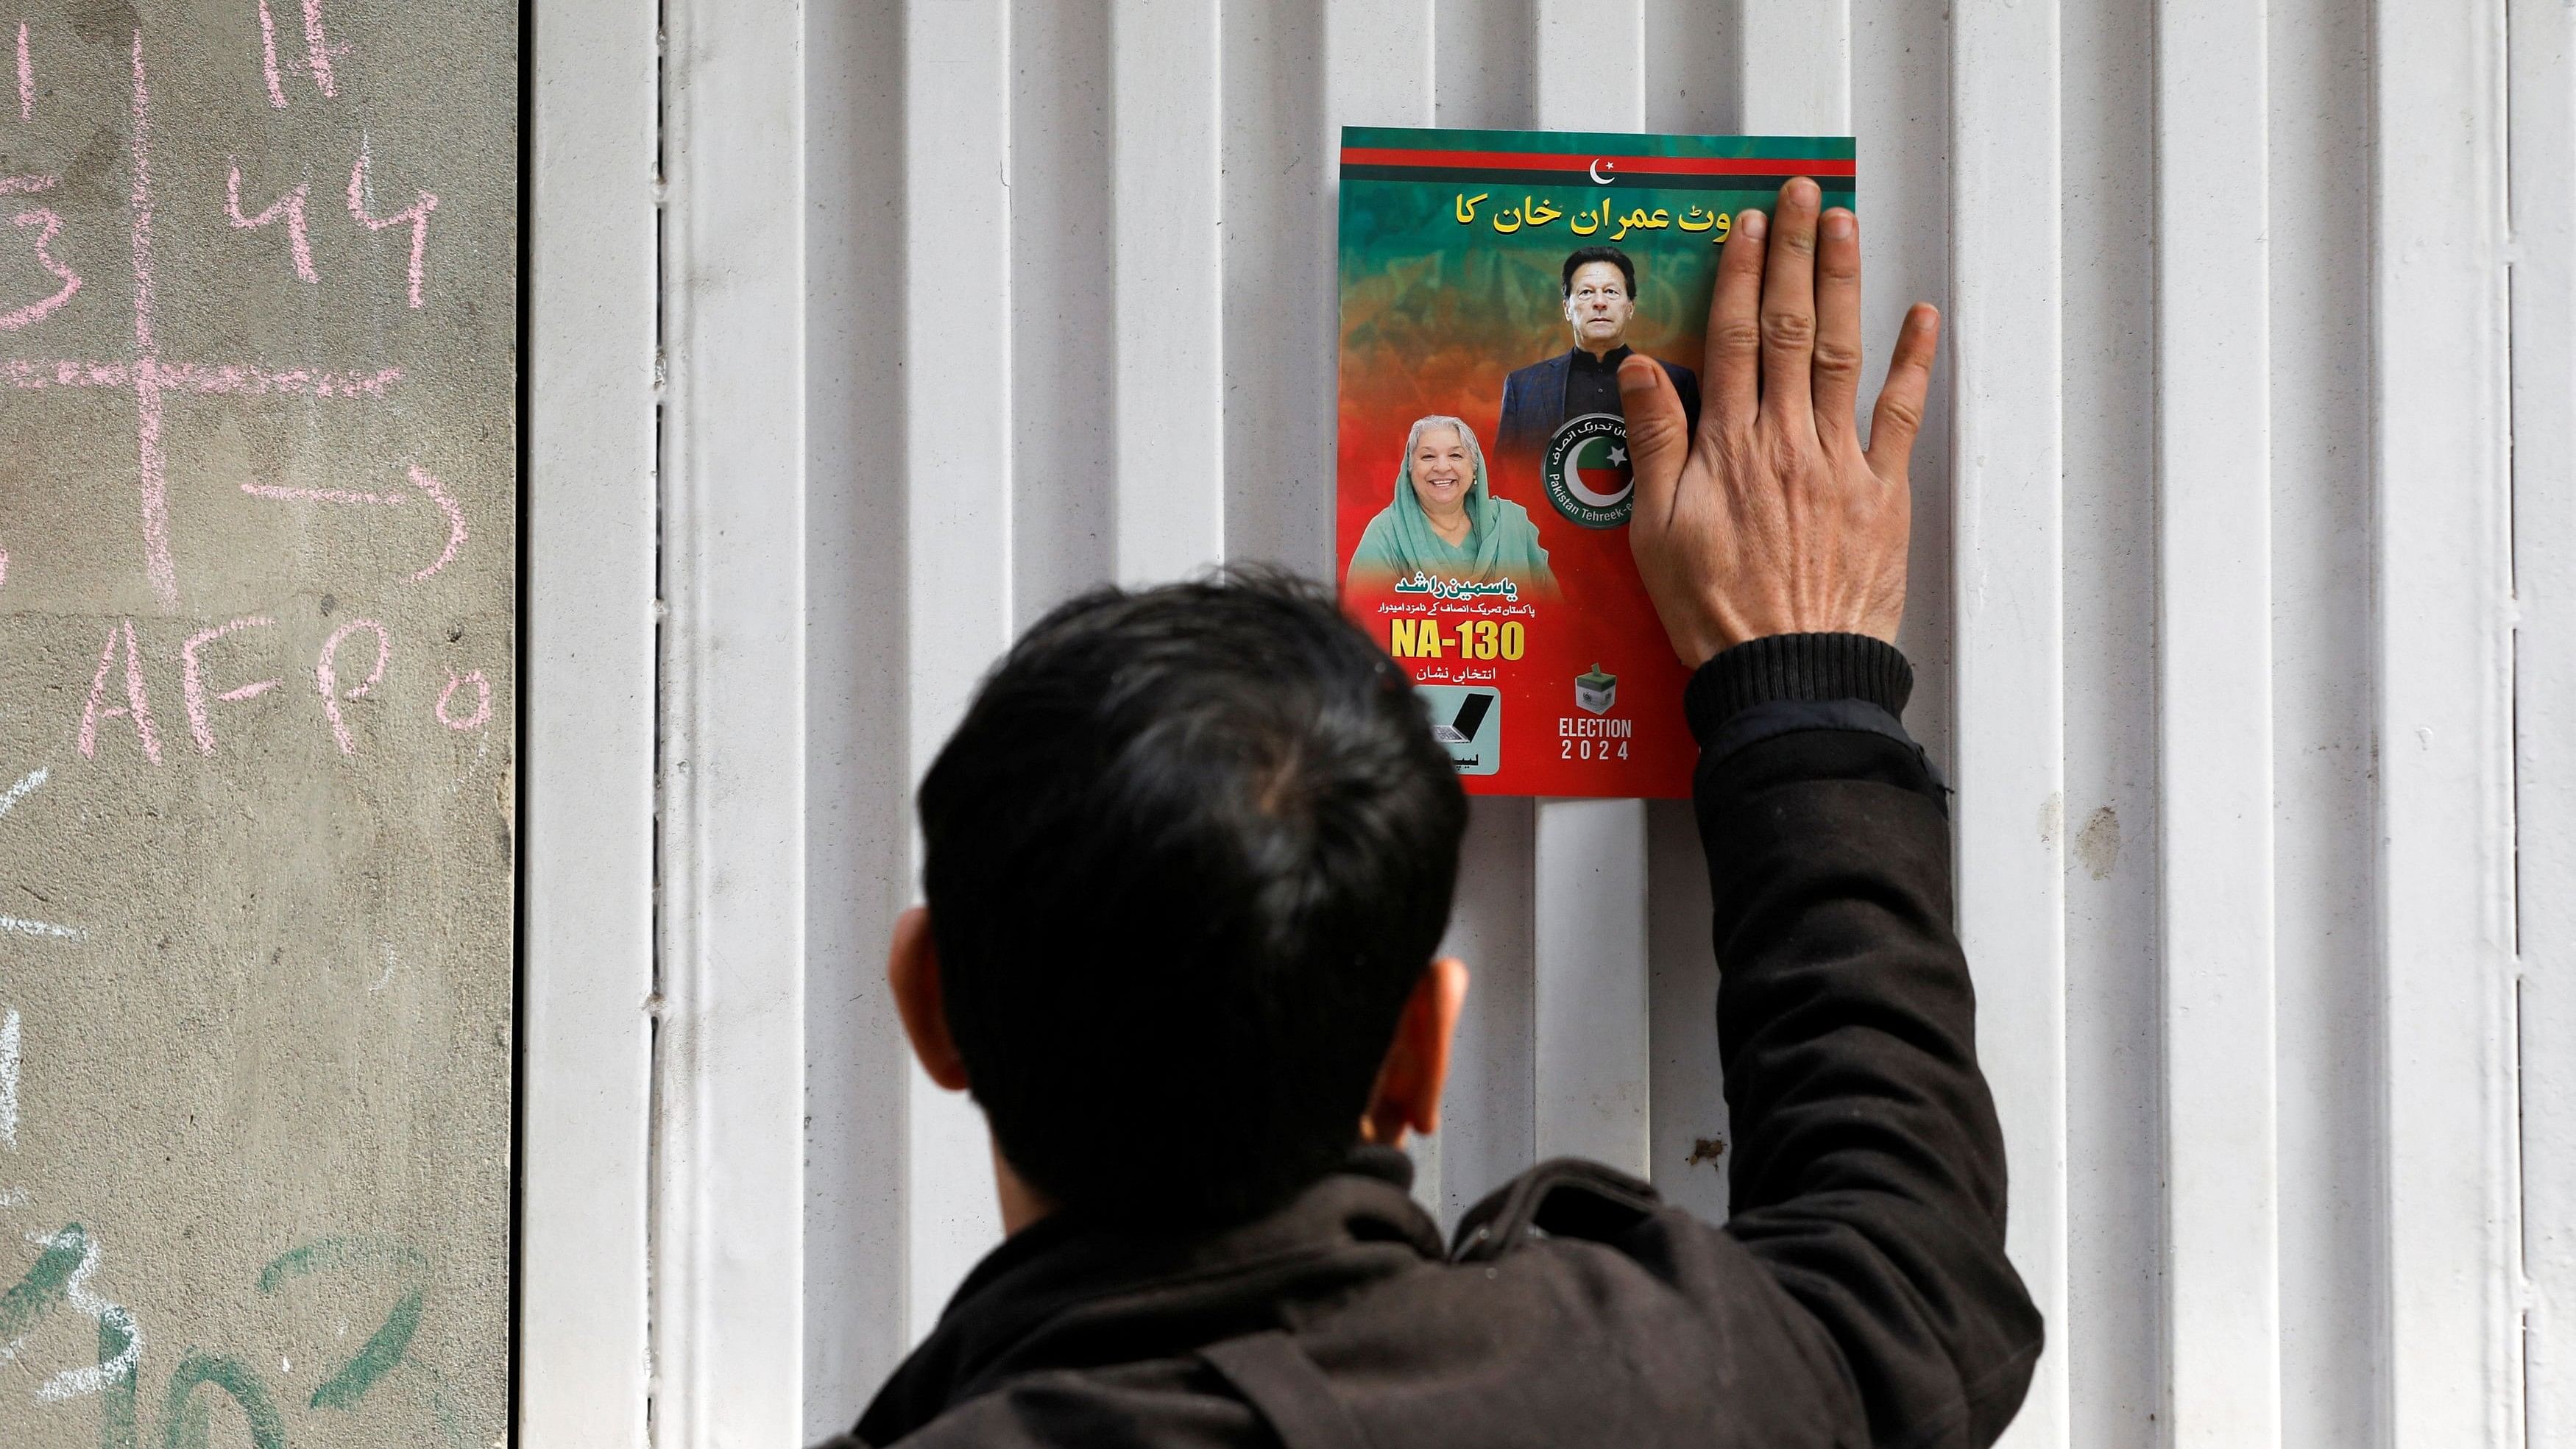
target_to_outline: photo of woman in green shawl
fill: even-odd
[[[1520,591],[1554,595],[1557,587],[1536,527],[1523,507],[1491,495],[1485,458],[1472,429],[1458,418],[1433,414],[1413,423],[1390,503],[1370,521],[1352,555],[1346,577],[1354,586],[1374,586],[1424,575],[1434,580],[1482,583],[1509,579]]]

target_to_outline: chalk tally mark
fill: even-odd
[[[11,218],[13,226],[22,231],[33,226],[39,229],[32,248],[37,262],[62,285],[49,297],[0,314],[0,331],[15,331],[41,320],[59,308],[81,289],[83,278],[52,256],[50,247],[62,229],[61,219],[49,208],[35,207],[18,213]],[[9,178],[10,181],[37,180],[50,184],[53,178]]]
[[[17,91],[22,122],[32,121],[34,103],[34,81],[31,60],[28,23],[22,20],[18,26],[15,51]]]
[[[20,1012],[13,1008],[0,1017],[0,1149],[16,1151],[19,1116],[19,1093],[22,1029]]]
[[[78,941],[86,939],[86,932],[78,928],[8,916],[0,916],[0,936],[17,936],[44,939]]]
[[[407,275],[409,307],[422,308],[426,227],[431,213],[439,206],[439,199],[427,190],[418,190],[413,206],[379,217],[368,210],[371,193],[368,176],[370,162],[367,148],[363,143],[348,184],[347,207],[353,218],[374,232],[407,222],[412,227]]]
[[[334,735],[342,755],[355,755],[354,741],[340,707],[344,699],[352,700],[367,696],[383,677],[391,653],[390,633],[380,621],[360,618],[347,621],[326,639],[316,666],[316,679]],[[351,634],[365,628],[375,636],[376,656],[366,680],[344,692],[339,689],[336,656],[340,646]]]
[[[45,784],[48,777],[48,769],[39,766],[22,777],[4,792],[0,792],[0,817],[4,817],[23,799]]]
[[[138,402],[138,474],[148,582],[164,609],[176,607],[177,585],[170,549],[166,500],[166,468],[161,441],[163,407],[156,369],[154,266],[151,251],[152,197],[149,172],[149,96],[140,27],[132,36],[131,171],[131,263],[134,281],[134,324],[137,352],[132,374]]]
[[[240,172],[237,162],[229,165],[227,184],[227,218],[231,228],[245,230],[264,228],[282,216],[286,224],[292,262],[299,278],[307,283],[318,283],[318,276],[312,261],[306,217],[306,208],[310,182],[299,183],[255,216],[244,216],[240,200]]]
[[[451,730],[461,732],[476,729],[486,724],[491,717],[491,691],[489,683],[481,670],[471,670],[460,676],[451,667],[447,684],[434,707],[434,712],[439,721]],[[459,689],[470,682],[476,691],[476,704],[471,714],[461,720],[450,713],[450,703]]]
[[[272,627],[274,620],[266,616],[249,616],[229,621],[191,636],[181,647],[183,699],[193,738],[201,754],[213,755],[216,746],[202,674],[200,649],[242,629]],[[271,678],[234,688],[214,697],[221,702],[245,702],[283,684],[283,679]]]
[[[399,495],[376,494],[350,490],[290,487],[245,482],[241,486],[241,491],[252,496],[276,501],[385,506],[401,506],[405,500]]]
[[[162,763],[158,735],[149,704],[132,622],[127,618],[108,632],[80,728],[76,746],[85,758],[95,758],[98,724],[108,718],[125,717],[131,720],[148,759],[154,764]],[[125,656],[123,704],[106,704],[109,675],[121,643]]]
[[[321,398],[383,397],[404,374],[398,365],[369,372],[342,372],[296,368],[277,371],[246,365],[155,362],[155,385],[161,389],[199,395],[228,394],[306,396]],[[135,384],[137,365],[124,362],[63,359],[35,360],[0,360],[0,384],[23,390],[88,387],[126,388]]]

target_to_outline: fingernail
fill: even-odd
[[[1747,209],[1738,212],[1733,229],[1734,233],[1755,240],[1761,240],[1767,231],[1767,218],[1761,210]]]
[[[1851,212],[1838,208],[1825,213],[1821,226],[1824,235],[1835,240],[1848,239],[1856,233],[1856,220]]]
[[[1791,179],[1789,187],[1797,191],[1802,202],[1811,195],[1820,198],[1822,189],[1810,178],[1801,176]]]

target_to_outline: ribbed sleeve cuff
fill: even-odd
[[[1900,719],[1914,683],[1910,664],[1896,647],[1864,634],[1807,633],[1769,636],[1748,641],[1721,652],[1698,669],[1686,686],[1684,706],[1692,734],[1705,747],[1729,720],[1746,709],[1765,703],[1856,700],[1872,704]]]

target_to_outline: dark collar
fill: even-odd
[[[1569,354],[1573,368],[1584,371],[1603,371],[1615,373],[1621,363],[1632,354],[1632,349],[1624,344],[1597,359],[1585,349],[1579,346],[1571,349]]]
[[[1444,1257],[1437,1225],[1410,1199],[1411,1163],[1397,1150],[1361,1146],[1343,1166],[1264,1218],[1211,1234],[1182,1238],[1108,1229],[1061,1212],[1030,1226],[988,1254],[960,1286],[935,1329],[884,1385],[860,1421],[858,1435],[866,1444],[891,1444],[953,1406],[1022,1373],[1171,1356],[1284,1323],[1301,1304]]]

